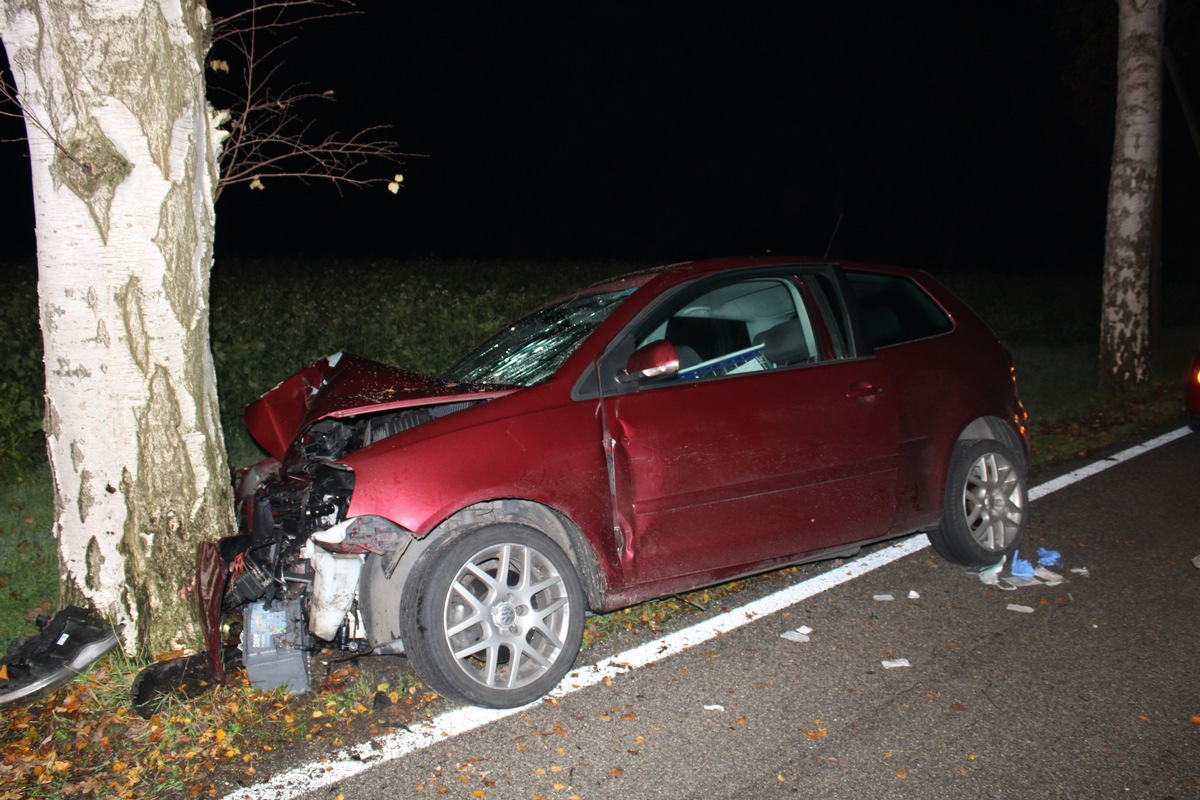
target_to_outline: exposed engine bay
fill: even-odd
[[[363,563],[369,553],[385,557],[385,571],[392,570],[412,539],[411,533],[386,519],[373,516],[346,518],[356,477],[350,469],[335,462],[347,454],[483,401],[453,402],[343,418],[326,418],[312,425],[293,442],[283,460],[270,459],[240,471],[235,482],[238,535],[201,545],[197,578],[209,664],[218,680],[223,680],[223,649],[234,646],[239,650],[252,687],[269,690],[282,687],[295,694],[311,689],[311,662],[314,653],[326,653],[330,662],[371,652],[358,608],[357,591]]]

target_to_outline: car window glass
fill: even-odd
[[[443,374],[443,379],[454,382],[531,386],[548,379],[578,347],[583,341],[635,289],[623,289],[614,291],[577,297],[543,308],[503,329]]]
[[[822,350],[809,311],[795,284],[785,278],[756,278],[718,284],[670,306],[654,320],[636,342],[637,348],[664,339],[671,343],[679,357],[681,369],[665,380],[691,380],[749,373],[818,361]]]
[[[869,343],[877,348],[930,337],[947,332],[953,328],[953,323],[943,309],[913,281],[904,276],[848,271],[847,278],[861,309],[863,323]]]

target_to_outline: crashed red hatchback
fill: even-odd
[[[485,706],[508,707],[531,702],[553,688],[571,667],[580,647],[584,616],[798,562],[848,555],[869,542],[925,530],[940,555],[962,565],[991,565],[1018,547],[1026,526],[1028,441],[1011,358],[980,318],[924,272],[869,265],[773,257],[676,264],[597,285],[556,301],[505,328],[437,379],[349,355],[330,355],[284,381],[245,410],[246,425],[271,458],[243,472],[237,491],[240,535],[221,542],[217,604],[242,616],[240,648],[253,685],[307,689],[310,653],[323,648],[406,655],[424,681],[439,692]]]

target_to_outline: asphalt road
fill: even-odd
[[[1200,571],[1191,561],[1200,554],[1200,436],[1190,435],[1035,501],[1024,557],[1042,546],[1062,553],[1065,584],[1002,591],[923,550],[677,655],[409,753],[303,795],[307,798],[447,797],[452,798],[961,798],[1200,798]],[[803,625],[813,628],[808,642],[789,641],[779,634]],[[907,659],[908,667],[884,668],[888,659]],[[1009,610],[1009,604],[1028,606],[1033,613]],[[816,564],[801,576],[831,568]]]

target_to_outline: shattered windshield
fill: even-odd
[[[502,330],[441,376],[448,381],[525,386],[531,386],[547,379],[558,369],[583,341],[634,289],[626,288],[620,290],[574,298],[539,310]]]

